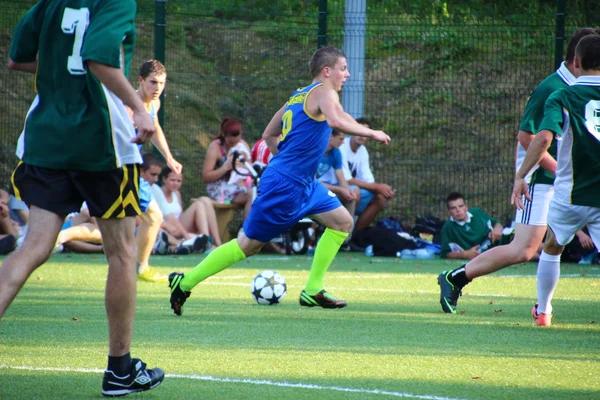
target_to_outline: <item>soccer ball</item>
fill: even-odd
[[[287,291],[287,285],[285,280],[282,275],[275,271],[267,270],[258,274],[253,280],[251,287],[251,293],[257,304],[266,305],[278,304],[285,298]]]

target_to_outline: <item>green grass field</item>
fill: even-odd
[[[555,309],[554,326],[547,328],[535,327],[529,312],[535,300],[535,263],[524,264],[478,280],[467,286],[455,316],[441,313],[436,275],[443,269],[460,264],[438,260],[406,260],[364,257],[355,253],[339,254],[326,278],[326,288],[350,304],[343,310],[301,309],[297,300],[309,273],[310,258],[262,255],[246,260],[199,285],[186,303],[184,317],[176,317],[170,309],[166,284],[138,283],[138,306],[132,355],[165,370],[167,377],[157,389],[128,397],[159,399],[383,399],[400,397],[422,399],[600,399],[600,267],[565,264],[553,304]],[[102,256],[57,255],[33,274],[0,323],[0,399],[81,399],[100,398],[101,375],[106,362],[107,334],[103,301],[106,266]],[[289,292],[281,305],[260,307],[250,296],[251,278],[264,269],[274,269],[285,275]],[[152,257],[153,265],[165,273],[192,268],[202,257]]]

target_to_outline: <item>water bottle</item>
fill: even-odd
[[[479,251],[482,252],[483,252],[490,248],[491,244],[491,242],[489,239],[485,239],[480,246]]]
[[[365,256],[370,257],[374,256],[373,247],[374,246],[370,245],[365,248]]]

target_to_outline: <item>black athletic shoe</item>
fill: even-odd
[[[193,251],[193,246],[189,245],[180,245],[176,247],[175,252],[176,255],[188,255],[192,253]]]
[[[171,307],[176,315],[181,316],[183,311],[182,308],[186,300],[190,296],[191,292],[187,292],[182,290],[180,285],[183,278],[185,274],[173,272],[168,276],[169,282],[169,286],[171,290],[170,301]]]
[[[212,247],[212,238],[209,237],[211,236],[201,234],[194,240],[193,247],[193,251],[197,253],[204,253],[204,252]]]
[[[299,302],[301,306],[310,307],[314,307],[316,306],[324,308],[342,308],[347,306],[346,301],[340,299],[336,299],[335,297],[324,290],[321,291],[315,295],[308,295],[304,289],[301,293]]]
[[[455,314],[458,299],[462,294],[461,289],[456,287],[449,281],[448,276],[452,271],[448,270],[440,273],[438,277],[438,283],[440,287],[440,303],[444,312],[449,313]]]
[[[127,395],[133,393],[149,390],[154,388],[160,384],[164,378],[164,372],[161,368],[146,369],[146,364],[139,359],[131,359],[131,370],[126,376],[117,376],[112,370],[106,370],[104,374],[102,386],[102,395],[106,397],[118,397]]]

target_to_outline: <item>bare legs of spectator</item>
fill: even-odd
[[[218,246],[222,244],[221,238],[219,232],[216,215],[211,200],[207,197],[202,197],[195,200],[189,208],[181,215],[180,219],[184,227],[189,231],[211,236],[215,245]]]
[[[248,193],[241,193],[235,196],[231,202],[234,204],[244,205],[243,220],[245,220],[246,219],[249,213],[253,200],[252,196],[251,191]]]
[[[102,244],[102,236],[97,226],[92,223],[86,222],[76,226],[72,226],[66,229],[59,232],[57,240],[57,244],[63,244],[72,241],[92,242],[93,243]]]
[[[359,217],[356,222],[354,229],[359,230],[363,229],[369,226],[376,217],[383,209],[388,200],[380,193],[376,193],[374,197],[363,212]]]

